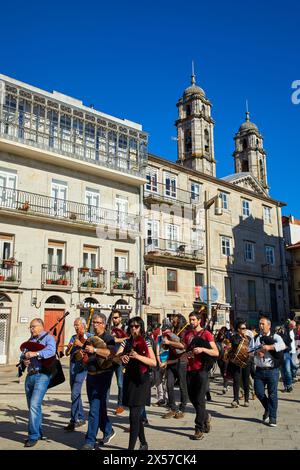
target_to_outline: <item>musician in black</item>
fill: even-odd
[[[234,409],[239,407],[239,402],[240,382],[242,378],[244,394],[244,406],[249,407],[250,376],[251,368],[251,364],[250,357],[248,357],[247,366],[242,368],[229,360],[229,363],[227,367],[227,371],[228,375],[232,376],[233,380],[233,385],[234,399],[231,405]],[[234,354],[239,346],[242,340],[245,340],[248,346],[250,345],[251,337],[247,336],[247,328],[246,324],[243,320],[237,321],[236,332],[230,339],[232,347],[232,353]]]
[[[87,379],[87,393],[90,407],[88,421],[88,429],[85,438],[85,443],[80,450],[93,450],[95,447],[97,435],[99,428],[103,433],[103,437],[99,444],[102,445],[108,444],[116,434],[107,415],[107,394],[110,387],[113,373],[113,365],[102,371],[100,367],[97,371],[88,370]],[[115,344],[114,338],[105,331],[106,319],[105,315],[101,313],[94,314],[92,322],[94,334],[103,340],[106,344],[107,348],[96,348],[91,345],[85,345],[85,352],[89,354],[94,354],[106,359],[110,356],[115,354],[114,348]]]
[[[35,342],[44,335],[44,339],[41,339],[40,344],[45,346],[41,351],[28,351],[24,353],[23,362],[27,368],[27,376],[25,382],[25,390],[29,412],[28,433],[28,438],[25,443],[25,447],[32,447],[36,445],[38,441],[43,438],[42,427],[42,402],[47,391],[50,380],[51,374],[43,365],[43,360],[54,358],[55,361],[56,345],[54,337],[51,334],[45,335],[43,320],[39,318],[35,318],[31,321],[30,326],[31,336],[30,341]]]
[[[254,354],[254,360],[256,368],[254,379],[254,387],[256,396],[260,401],[264,408],[264,414],[262,419],[263,423],[267,424],[272,427],[277,426],[277,416],[278,400],[277,393],[279,377],[279,368],[282,363],[283,355],[282,351],[286,350],[286,346],[282,338],[277,334],[271,335],[271,321],[267,316],[261,316],[259,323],[260,334],[252,340],[251,348],[257,348]],[[267,395],[265,390],[267,387]]]
[[[208,433],[211,428],[210,422],[211,418],[210,414],[206,411],[206,402],[205,398],[208,385],[208,374],[214,358],[219,357],[219,352],[214,340],[214,336],[207,330],[201,328],[201,314],[192,312],[189,316],[189,319],[192,329],[185,334],[183,343],[179,343],[182,349],[186,349],[188,362],[187,371],[187,387],[190,400],[196,410],[195,427],[195,433],[190,438],[194,440],[199,440],[204,437],[204,433]]]

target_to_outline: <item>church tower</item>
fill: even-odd
[[[266,153],[263,147],[263,138],[255,124],[250,121],[250,114],[247,106],[246,116],[246,120],[240,127],[234,138],[235,142],[235,150],[233,154],[235,169],[235,173],[251,173],[258,181],[268,194],[269,187],[267,181]]]
[[[191,85],[185,89],[182,98],[180,98],[177,104],[178,110],[178,118],[175,124],[177,128],[178,156],[177,162],[189,168],[214,176],[216,176],[216,162],[214,156],[214,139],[213,134],[214,122],[211,116],[211,102],[206,98],[204,90],[196,85],[196,79],[193,66],[192,65]]]

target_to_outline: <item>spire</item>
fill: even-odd
[[[191,85],[195,85],[196,83],[196,79],[194,71],[194,61],[192,61],[192,70],[191,81]]]
[[[248,106],[248,100],[246,100],[246,122],[250,122],[250,114]]]

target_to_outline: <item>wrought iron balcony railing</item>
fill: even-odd
[[[0,186],[0,207],[17,210],[21,213],[36,214],[77,222],[90,223],[96,225],[106,225],[110,227],[139,232],[139,216],[118,211],[72,201],[55,198],[33,193],[8,188]]]
[[[198,204],[201,200],[201,195],[190,191],[184,190],[180,188],[173,186],[151,181],[144,184],[144,199],[145,203],[158,203],[165,202],[168,204],[176,204],[180,203],[187,204]]]
[[[78,269],[78,289],[84,292],[89,291],[93,291],[97,293],[102,293],[106,291],[107,287],[107,271],[102,268],[89,268],[83,267]]]
[[[42,264],[42,288],[52,290],[70,290],[73,286],[73,267],[68,265],[58,265]]]
[[[185,259],[195,260],[200,262],[204,262],[204,251],[203,246],[194,246],[181,241],[172,240],[168,239],[154,238],[149,238],[145,240],[145,256],[156,256],[173,257]]]
[[[111,293],[115,293],[132,294],[136,292],[136,274],[133,272],[125,272],[111,271],[110,276],[110,283]]]
[[[16,287],[20,285],[21,281],[22,267],[22,263],[12,259],[4,260],[6,259],[0,259],[0,286],[3,287],[7,286]]]

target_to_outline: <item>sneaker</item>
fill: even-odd
[[[184,417],[184,413],[182,411],[178,411],[174,414],[174,418],[177,419],[179,419]]]
[[[204,423],[204,433],[209,433],[211,430],[211,414],[208,413],[207,419]]]
[[[146,443],[144,444],[140,444],[139,450],[148,450],[148,444]]]
[[[272,427],[277,427],[276,419],[274,418],[269,418],[269,426]]]
[[[234,401],[231,403],[231,407],[236,408],[240,407],[239,406],[239,403],[236,401]]]
[[[160,407],[164,407],[166,405],[166,401],[162,399],[160,400],[154,405]]]
[[[75,428],[78,428],[85,425],[86,423],[86,421],[84,420],[78,420],[75,424]]]
[[[252,400],[255,400],[256,399],[256,395],[253,391],[252,393]]]
[[[286,393],[287,392],[289,393],[293,391],[293,387],[292,386],[288,386],[286,389]]]
[[[113,428],[111,434],[108,435],[103,437],[103,439],[99,441],[99,445],[102,446],[109,443],[114,437],[115,437],[116,433],[114,430]]]
[[[210,392],[207,392],[206,395],[206,401],[211,402],[212,400]]]
[[[71,422],[66,426],[65,425],[64,430],[70,432],[75,431],[75,423]]]
[[[125,410],[122,406],[118,406],[115,411],[114,413],[115,415],[122,414]]]
[[[249,407],[249,401],[245,401],[244,403],[244,407]]]
[[[229,388],[228,386],[224,387],[223,388],[222,393],[225,394],[226,394]]]
[[[163,419],[168,419],[174,417],[176,413],[176,411],[172,410],[170,410],[170,411],[163,415],[162,416]]]
[[[85,444],[79,449],[82,450],[95,450],[93,445],[91,444],[85,443],[87,444]]]
[[[267,411],[266,410],[262,418],[263,423],[268,424],[269,422],[269,412]]]
[[[190,439],[193,440],[200,440],[204,438],[204,436],[203,432],[200,431],[196,431],[194,435],[190,436]]]
[[[27,439],[25,442],[24,447],[32,447],[36,445],[38,441],[39,440],[33,440]]]
[[[147,418],[146,419],[142,419],[142,422],[144,426],[149,426],[149,422]]]

